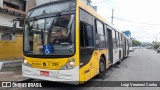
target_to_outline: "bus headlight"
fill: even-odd
[[[62,70],[73,69],[75,67],[76,63],[74,58],[70,59],[69,59],[66,65],[61,68]]]
[[[23,65],[30,67],[32,67],[32,65],[28,63],[28,61],[27,60],[23,60]]]
[[[27,60],[24,60],[24,65],[26,65],[28,63]]]

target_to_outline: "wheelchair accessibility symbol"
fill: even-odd
[[[53,49],[52,45],[45,45],[44,48],[44,54],[47,55],[52,54]]]
[[[50,52],[48,48],[46,46],[45,54],[50,54]]]

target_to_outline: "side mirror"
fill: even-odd
[[[14,21],[13,25],[12,34],[15,35],[16,34],[17,22]]]

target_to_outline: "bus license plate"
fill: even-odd
[[[49,76],[49,72],[47,71],[40,71],[40,75],[43,76]]]

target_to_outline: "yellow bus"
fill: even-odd
[[[37,79],[52,81],[65,83],[76,84],[81,84],[89,80],[97,75],[101,77],[105,76],[105,72],[109,66],[121,61],[125,57],[127,57],[129,53],[128,50],[128,39],[113,26],[105,21],[105,19],[98,15],[96,11],[89,6],[84,3],[80,0],[66,0],[60,1],[52,2],[38,6],[28,11],[28,13],[25,19],[24,32],[24,36],[23,34],[24,40],[24,60],[22,66],[23,77],[27,77]]]

